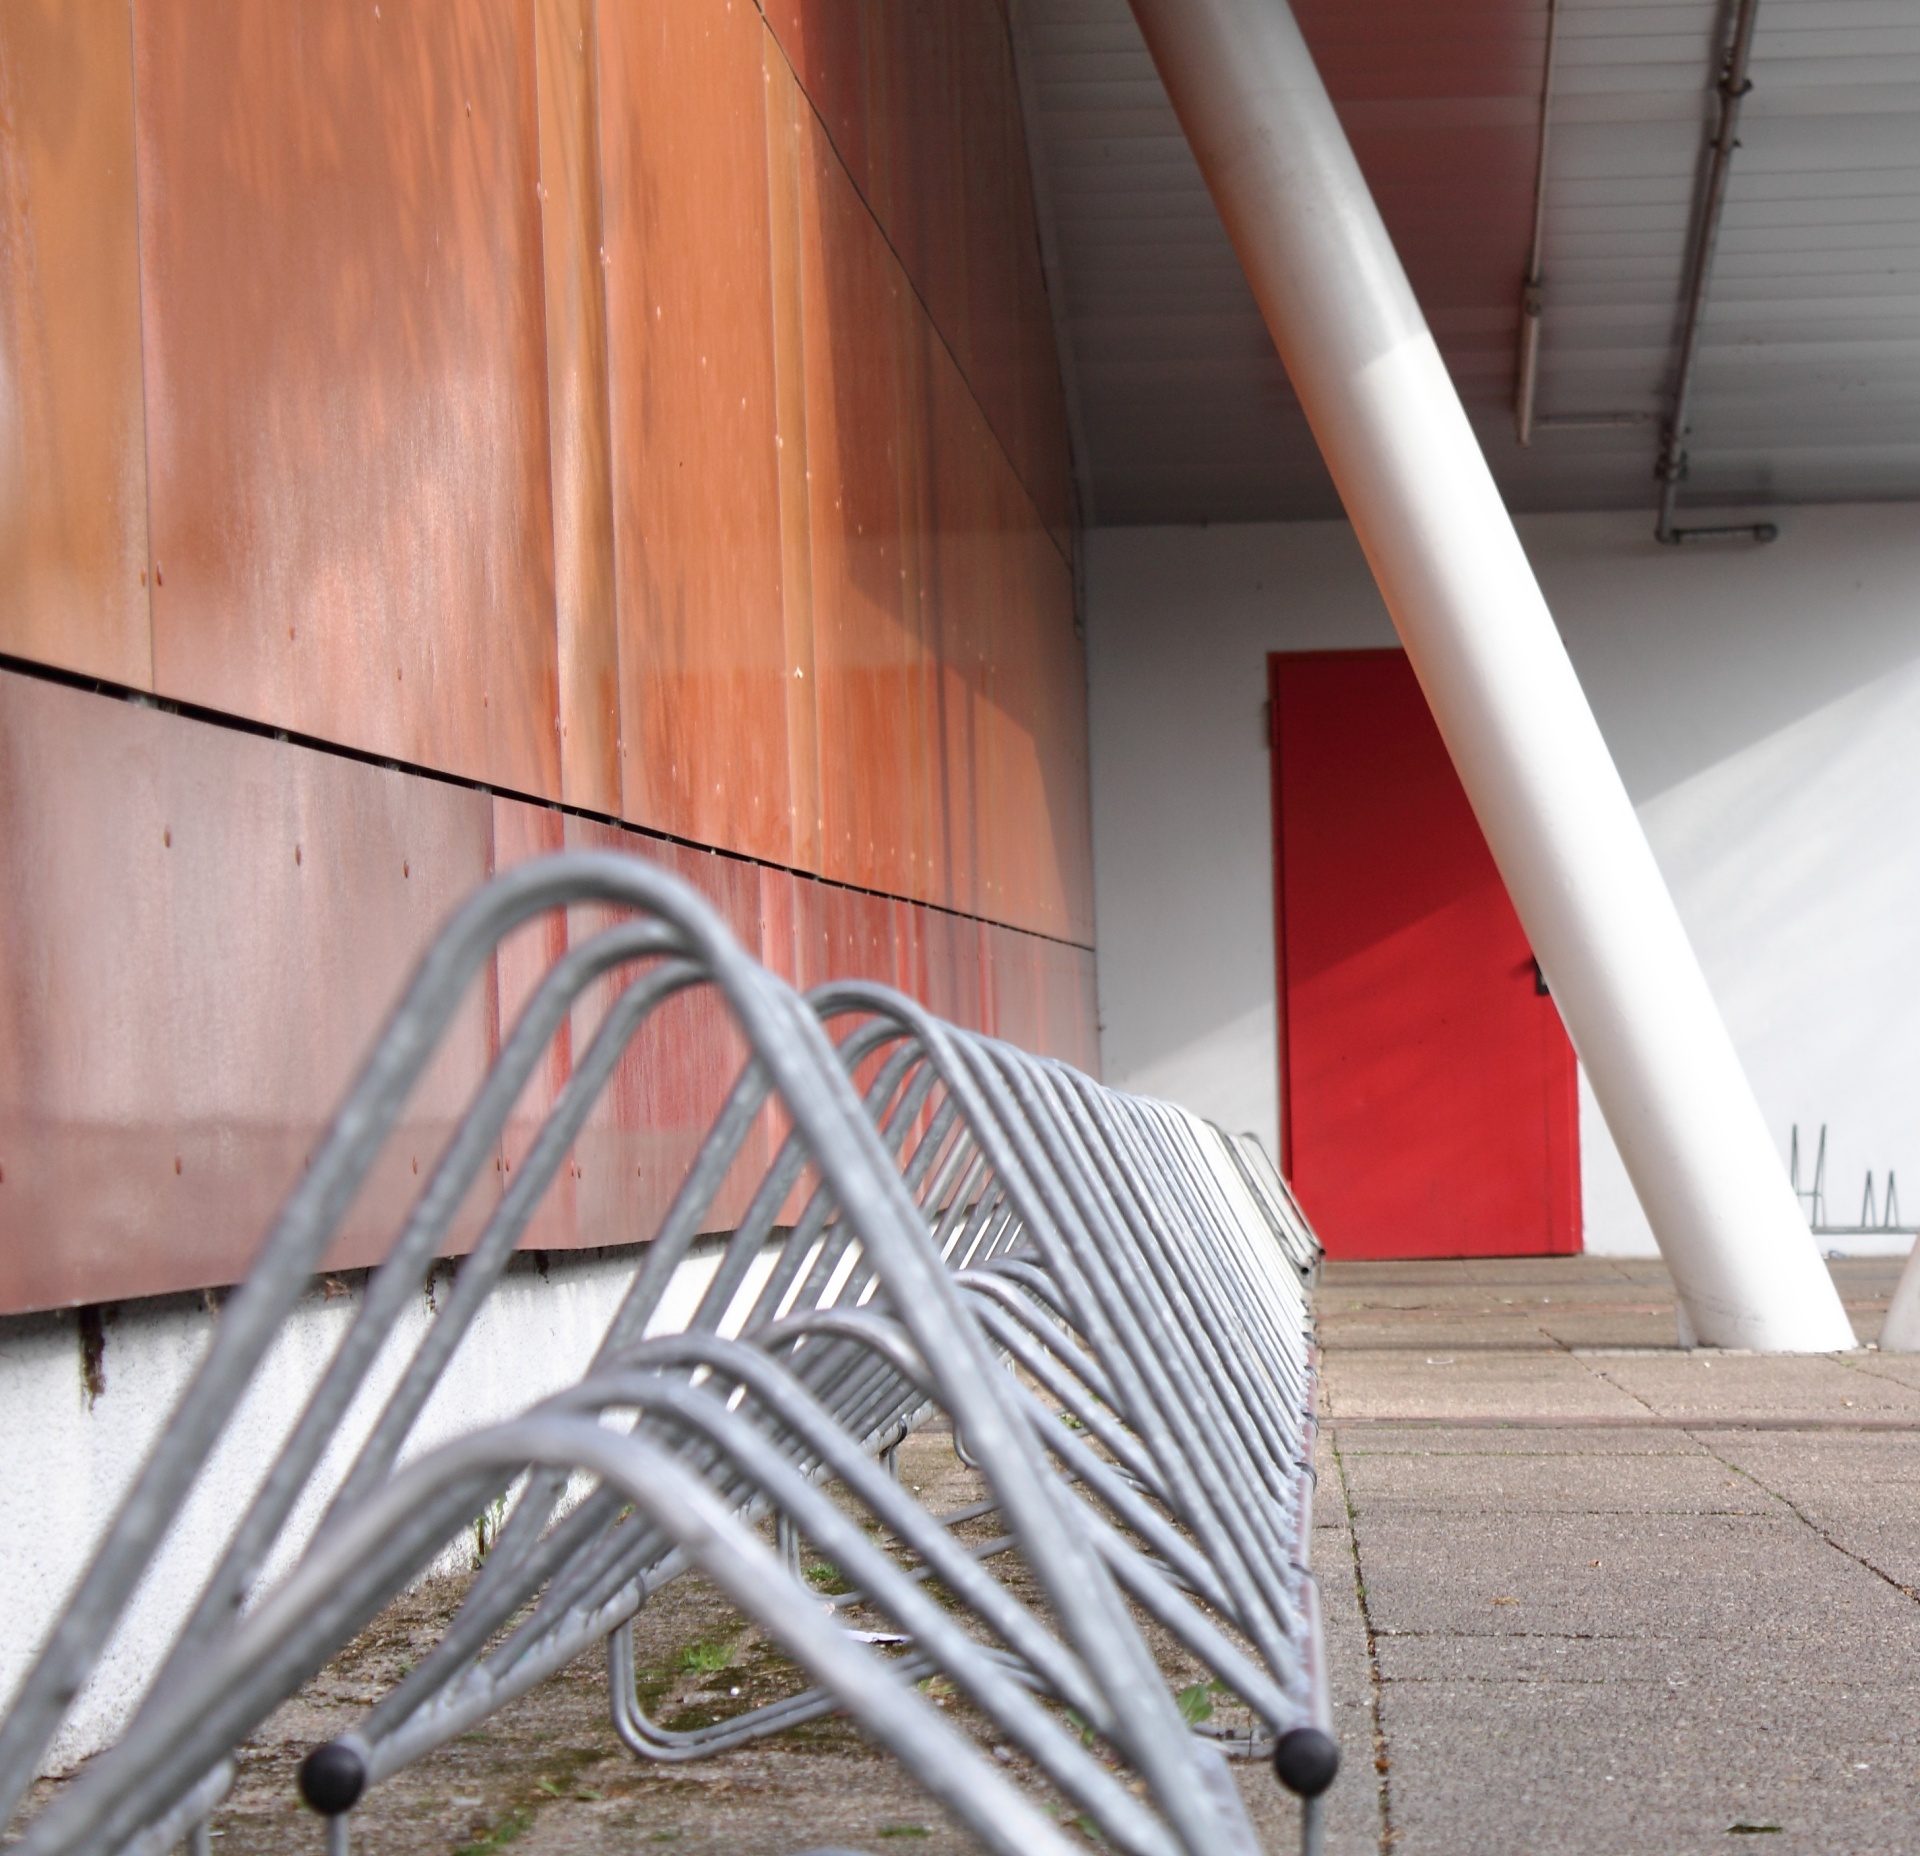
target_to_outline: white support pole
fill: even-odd
[[[1772,1351],[1835,1351],[1856,1343],[1675,909],[1490,473],[1286,0],[1131,0],[1135,13],[1649,1218],[1699,1342]]]

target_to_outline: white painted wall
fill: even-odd
[[[108,1322],[96,1396],[88,1396],[75,1317],[64,1313],[0,1321],[0,1488],[0,1565],[8,1601],[0,1609],[0,1709],[13,1692],[210,1340],[215,1317],[200,1297],[176,1296],[120,1304]],[[360,1304],[357,1287],[330,1296],[315,1287],[294,1310],[51,1753],[50,1769],[63,1770],[105,1744],[130,1712]],[[404,1454],[408,1460],[451,1438],[511,1417],[582,1376],[635,1274],[642,1249],[548,1254],[547,1274],[520,1268],[501,1279],[450,1363]],[[400,1370],[427,1329],[433,1306],[423,1294],[408,1312],[293,1517],[267,1571],[270,1582],[293,1563]],[[677,1331],[690,1317],[718,1265],[718,1245],[696,1249],[671,1282],[648,1332]],[[458,1538],[440,1558],[440,1570],[466,1570],[472,1547]]]
[[[1901,1175],[1908,1223],[1920,1217],[1920,504],[1767,510],[1782,532],[1773,546],[1660,548],[1640,513],[1521,517],[1519,529],[1784,1155],[1796,1119],[1806,1142],[1829,1123],[1829,1217],[1853,1220],[1867,1169]],[[1088,538],[1087,612],[1102,1063],[1109,1083],[1169,1097],[1278,1147],[1269,777],[1263,711],[1268,651],[1395,644],[1392,627],[1344,522],[1096,531]],[[1591,1098],[1583,1089],[1582,1141],[1588,1248],[1649,1253],[1653,1243]],[[1829,1248],[1884,1247],[1836,1237]]]

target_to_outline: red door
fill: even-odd
[[[1269,658],[1273,750],[1284,1167],[1332,1257],[1383,1258],[1536,1255],[1580,1249],[1576,1066],[1571,1046],[1404,652],[1376,650],[1274,654]]]

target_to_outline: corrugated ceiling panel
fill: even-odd
[[[1544,430],[1526,452],[1510,436],[1518,299],[1526,236],[1510,230],[1512,200],[1530,192],[1545,1],[1485,0],[1409,11],[1392,0],[1301,1],[1300,14],[1502,486],[1518,508],[1651,506],[1659,413],[1670,381],[1680,282],[1724,9],[1719,0],[1563,0],[1548,197],[1541,412],[1643,414],[1639,426]],[[1764,0],[1697,380],[1689,498],[1920,496],[1920,134],[1920,11],[1907,0]],[[1338,505],[1124,0],[1026,0],[1025,29],[1041,111],[1040,162],[1056,225],[1097,520],[1126,522],[1330,514]]]

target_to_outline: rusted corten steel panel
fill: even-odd
[[[924,999],[932,1010],[951,1021],[990,1032],[995,1029],[983,1008],[981,946],[982,924],[970,918],[935,910],[922,911],[918,927],[919,954],[925,971]]]
[[[1044,1050],[1097,1077],[1100,1071],[1094,960],[1090,950],[1055,941],[1038,941],[1035,949],[1038,972],[1039,1036],[1033,1048]]]
[[[993,1035],[1031,1049],[1039,1021],[1031,937],[993,923],[983,923],[980,934],[983,1013],[991,1023]]]
[[[18,675],[0,672],[0,1312],[154,1293],[237,1281],[418,956],[447,915],[488,872],[491,824],[485,795]],[[431,1162],[487,1059],[490,1001],[478,986],[443,1057],[415,1095],[401,1143],[359,1198],[334,1265],[372,1258]]]
[[[1089,950],[987,924],[982,931],[983,959],[996,1035],[1025,1048],[1053,1055],[1097,1076],[1099,1064],[1092,955]]]
[[[568,924],[564,913],[554,910],[523,925],[501,941],[494,958],[495,980],[489,1029],[489,1054],[496,1056],[542,979],[568,948]],[[562,1025],[511,1114],[495,1161],[505,1187],[526,1155],[572,1072],[571,1023]],[[565,815],[556,809],[495,796],[491,800],[491,872],[496,875],[522,862],[565,849]],[[592,1241],[579,1236],[577,1198],[578,1156],[573,1156],[549,1187],[521,1243],[528,1248],[559,1248]]]
[[[807,440],[807,384],[803,280],[810,213],[808,188],[803,184],[803,157],[818,132],[810,105],[772,34],[763,30],[762,55],[766,86],[767,136],[783,628],[783,656],[792,865],[817,872],[824,864],[820,734],[814,637],[811,489]]]
[[[783,72],[772,76],[772,190],[776,205],[797,196],[803,407],[782,403],[782,455],[790,473],[804,448],[813,653],[824,874],[837,880],[976,913],[1049,935],[1091,939],[1091,884],[1086,853],[1066,841],[1087,819],[1083,683],[1057,505],[1050,523],[1007,455],[1014,407],[1035,385],[1021,328],[1023,225],[1032,232],[1017,108],[1001,23],[962,0],[864,15],[872,200],[897,239],[906,272],[875,228],[821,119],[803,111],[791,130],[783,114]],[[803,75],[846,102],[853,13],[797,3],[768,15],[800,48]],[[1035,263],[1030,303],[1050,367],[1051,341]],[[789,281],[776,264],[776,331]],[[978,378],[960,371],[980,334]],[[996,432],[981,382],[989,385],[1004,428]],[[1036,413],[1019,430],[1043,435],[1047,420]]]
[[[820,967],[805,976],[809,986],[833,979],[871,979],[890,986],[898,983],[894,905],[889,899],[826,884],[807,884],[801,905],[813,914],[821,929],[814,943]]]
[[[938,666],[941,771],[935,829],[947,881],[944,903],[971,914],[989,914],[1009,903],[988,887],[1000,824],[985,809],[992,799],[988,762],[993,743],[987,706],[996,609],[1013,591],[1005,570],[1001,499],[994,492],[1007,467],[986,468],[992,441],[982,414],[950,356],[935,340],[921,350],[929,422],[925,512],[928,534],[921,588],[926,636]]]
[[[532,0],[441,7],[402,0],[290,0],[171,6],[141,0],[134,8],[157,688],[167,694],[539,796],[559,796],[560,764]]]
[[[147,583],[145,445],[142,398],[131,50],[126,0],[10,0],[0,11],[0,382],[0,651],[138,687],[151,686],[152,662]]]
[[[805,988],[840,979],[872,980],[891,987],[900,985],[903,953],[898,941],[903,928],[911,935],[911,928],[897,916],[897,909],[919,914],[918,904],[902,904],[858,891],[802,881],[799,903],[802,914],[811,920],[812,933],[807,937],[811,961],[802,981]],[[883,1053],[870,1056],[855,1073],[856,1086],[865,1090],[884,1065]],[[910,948],[903,954],[910,963]]]
[[[1091,955],[1006,928],[657,840],[642,834],[15,674],[0,673],[0,1271],[0,1313],[211,1286],[237,1280],[426,943],[487,872],[565,844],[630,850],[674,869],[708,895],[740,939],[806,984],[853,974],[904,987],[960,1020],[1091,1062]],[[633,1050],[526,1242],[534,1248],[631,1242],[650,1231],[745,1054],[717,999],[697,992],[666,1008]],[[592,911],[530,924],[506,943],[409,1109],[400,1140],[361,1195],[331,1266],[368,1262],[416,1192],[533,982],[539,962],[596,926]],[[450,1250],[469,1242],[605,1008],[605,991],[585,1001],[529,1088],[502,1143],[499,1168],[468,1207]],[[758,1157],[780,1133],[770,1117],[755,1138]]]
[[[595,0],[536,0],[541,219],[543,239],[557,614],[562,794],[569,804],[618,816],[620,812],[619,689],[607,366],[608,362],[600,207]]]
[[[984,790],[988,916],[1086,946],[1093,940],[1090,810],[1083,647],[1073,631],[1071,575],[1046,537],[1021,518],[1022,498],[1008,471],[1001,485],[1002,509],[1013,512],[1000,529],[997,565],[1009,595],[989,609],[988,677],[983,712],[986,737]]]
[[[957,907],[1031,931],[1090,944],[1093,935],[1083,650],[1074,632],[1071,575],[946,352],[936,347],[928,355],[930,527],[925,588],[927,631],[940,666],[945,809],[940,826]]]
[[[742,1067],[747,1052],[726,1009],[710,987],[680,994],[657,1009],[628,1050],[575,1147],[575,1243],[591,1245],[632,1243],[652,1235]],[[564,827],[567,847],[626,852],[654,861],[698,887],[749,949],[758,940],[760,868],[751,863],[682,847],[601,822],[568,817]],[[716,1229],[745,1209],[748,1174],[767,1158],[767,1129],[763,1124],[715,1210]],[[591,987],[573,1014],[572,1049],[584,1055],[609,1005],[620,976]],[[567,933],[577,946],[613,918],[601,908],[571,910]]]
[[[908,7],[879,0],[767,0],[763,10],[849,174],[873,210],[1061,548],[1066,549],[1071,519],[1070,469],[1064,400],[1046,295],[1009,29],[998,0],[931,0]]]
[[[886,10],[872,8],[871,82],[873,161],[868,196],[926,306],[940,335],[965,367],[974,348],[967,289],[969,178],[963,169],[963,100],[955,54],[956,0],[936,0],[930,4]]]
[[[601,9],[599,89],[611,379],[622,698],[624,815],[638,824],[786,863],[793,843],[786,735],[787,704],[764,74],[760,19],[752,7],[713,0],[650,0],[648,5]]]
[[[920,473],[928,437],[917,355],[921,315],[904,274],[815,122],[803,122],[801,139],[802,287],[816,701],[819,720],[824,874],[835,880],[922,900],[944,899],[948,883],[934,861],[932,781],[940,775],[934,707],[938,685],[922,634],[918,585],[922,566]]]
[[[873,181],[869,149],[871,33],[868,16],[875,11],[874,0],[761,0],[761,13],[856,186],[867,194]]]

